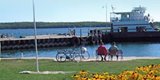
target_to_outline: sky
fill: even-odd
[[[47,22],[75,22],[90,21],[105,22],[106,20],[106,11],[107,13],[107,21],[109,21],[110,17],[110,12],[112,12],[111,6],[112,6],[116,9],[113,11],[122,12],[128,12],[132,10],[135,7],[141,6],[146,7],[146,14],[148,14],[149,13],[151,17],[154,21],[160,21],[160,4],[159,6],[160,0],[34,0],[35,2],[35,9],[36,21]],[[32,0],[0,0],[0,21],[1,23],[6,22],[32,22],[33,20]],[[105,7],[107,4],[107,8]]]

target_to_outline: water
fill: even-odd
[[[129,57],[133,56],[136,57],[160,57],[160,43],[148,43],[144,42],[146,43],[117,43],[117,47],[118,45],[119,49],[122,49],[123,53],[124,56]],[[4,51],[6,52],[2,51],[2,57],[21,57],[23,52],[23,56],[26,57],[34,57],[36,56],[34,48],[33,50],[25,50],[21,51],[23,50],[6,51]],[[57,52],[56,53],[57,49],[62,49],[71,48],[73,47],[60,48],[56,48],[52,47],[54,48],[49,48],[45,49],[47,48],[43,49],[44,48],[39,49],[39,57],[53,57],[53,58],[55,57]],[[95,58],[96,56],[95,52],[98,46],[99,45],[95,45],[93,46],[85,46],[88,50],[92,58]],[[110,44],[105,44],[106,48],[109,48],[110,46]]]
[[[160,57],[160,43],[154,42],[150,43],[152,42],[143,42],[139,43],[138,42],[134,43],[117,43],[117,46],[121,49],[123,50],[124,56],[128,57],[128,56],[145,57]],[[6,51],[2,51],[2,53],[1,57],[21,57],[23,52],[23,57],[33,57],[37,56],[35,54],[35,50],[33,49],[31,50],[22,50]],[[0,34],[9,34],[18,37],[18,36],[22,36],[33,35],[34,33],[33,29],[2,29],[4,30],[0,30]],[[68,32],[68,28],[47,28],[45,29],[37,29],[38,34],[45,34],[64,33]],[[38,49],[39,51],[39,56],[42,57],[55,57],[57,49],[61,49],[62,48],[57,48],[51,47],[53,48],[42,49],[44,48]],[[95,46],[86,46],[91,56],[91,57],[95,57],[96,56],[95,53],[96,48],[97,50],[98,45],[93,45]],[[81,29],[83,33],[81,34],[84,35],[88,35],[88,30],[92,28],[76,28],[77,35],[81,35],[79,34],[80,30]],[[105,44],[106,48],[109,48],[110,46],[110,44]],[[68,48],[72,48],[70,47],[65,47]]]
[[[96,29],[96,26],[95,28],[91,28],[83,27],[84,28],[43,28],[37,29],[37,35],[52,34],[57,34],[61,33],[61,34],[70,32],[69,31],[69,29],[73,29],[71,30],[75,29],[77,37],[78,36],[80,36],[80,29],[81,29],[82,33],[83,36],[87,36],[88,35],[88,31],[91,29]],[[3,34],[16,37],[25,36],[29,36],[34,35],[34,29],[1,29],[0,32],[0,34]],[[99,28],[103,28],[105,27],[101,27]]]

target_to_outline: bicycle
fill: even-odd
[[[69,61],[78,61],[85,60],[90,58],[90,55],[86,48],[82,47],[81,48],[75,49],[69,49],[57,50],[56,59],[58,62],[63,62],[68,60]]]

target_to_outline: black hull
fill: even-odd
[[[160,32],[113,32],[115,33],[110,33],[105,36],[108,36],[108,40],[105,41],[107,42],[114,42],[112,41],[119,42],[160,42]]]

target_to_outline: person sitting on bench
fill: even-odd
[[[116,55],[118,61],[118,52],[117,54],[118,50],[118,47],[117,47],[115,42],[113,42],[112,44],[111,42],[111,47],[109,49],[109,54],[111,58],[112,61],[114,55],[115,57]]]
[[[101,61],[104,61],[102,60],[106,61],[107,51],[106,47],[104,46],[103,42],[100,42],[100,44],[97,50],[97,54],[101,56]],[[103,58],[103,56],[104,56],[104,57]]]

